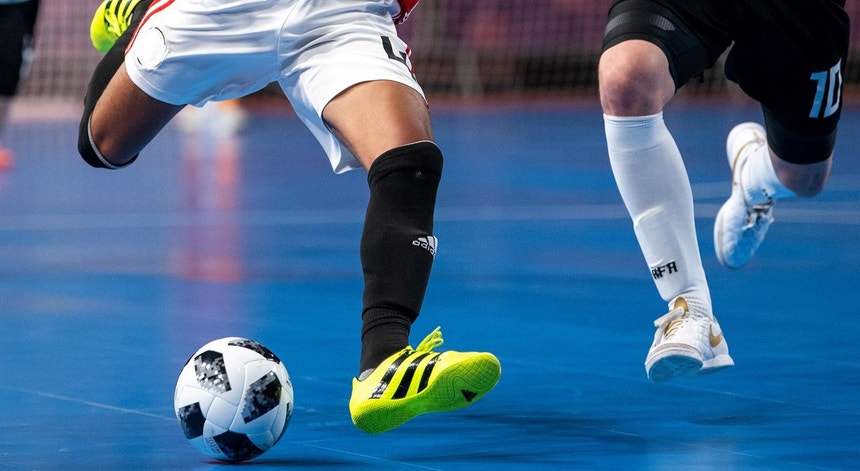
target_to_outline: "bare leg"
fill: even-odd
[[[384,152],[394,148],[419,141],[432,140],[433,136],[427,104],[421,95],[409,87],[393,81],[376,81],[357,84],[339,95],[328,104],[324,111],[323,116],[330,129],[338,138],[359,160],[365,169],[369,169],[374,160]]]
[[[90,120],[90,131],[92,139],[99,152],[110,162],[118,166],[126,164],[146,146],[160,131],[183,107],[162,102],[148,96],[131,81],[123,64],[118,70],[97,102]]]

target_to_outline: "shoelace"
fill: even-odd
[[[662,328],[665,326],[665,332],[664,337],[669,338],[675,334],[690,317],[690,312],[681,308],[678,308],[671,311],[654,321],[655,327]]]
[[[417,348],[413,349],[411,347],[407,347],[401,353],[410,349],[414,352],[424,352],[422,353],[430,352],[435,348],[443,344],[443,340],[441,331],[441,327],[438,326],[419,343]],[[368,369],[359,375],[358,379],[362,381],[372,374],[375,369]],[[396,369],[400,366],[396,363],[388,367]]]
[[[742,228],[743,232],[754,228],[759,225],[761,221],[768,221],[770,211],[776,201],[771,200],[765,203],[752,205],[747,207],[747,219],[745,224]],[[738,151],[732,164],[733,172],[733,185],[741,186],[742,184],[739,177],[741,169],[737,167],[737,163],[741,156],[749,146],[756,146],[748,151],[753,152],[760,146],[765,145],[766,139],[758,137],[757,138],[743,145]],[[743,199],[746,201],[746,197]]]
[[[413,349],[417,352],[430,352],[435,348],[442,345],[444,341],[442,337],[441,327],[438,326],[420,342],[417,348]]]
[[[752,229],[758,226],[761,222],[770,220],[769,215],[770,211],[774,205],[775,201],[771,201],[761,204],[753,205],[747,209],[747,219],[746,223],[741,230],[746,231]]]

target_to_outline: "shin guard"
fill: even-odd
[[[373,368],[387,356],[408,344],[409,328],[417,317],[423,302],[437,245],[433,230],[433,222],[436,194],[441,175],[443,157],[437,146],[427,140],[390,150],[378,157],[367,173],[370,195],[361,242],[360,253],[365,283],[363,298],[362,369]]]

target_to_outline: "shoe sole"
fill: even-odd
[[[720,264],[729,269],[734,270],[742,268],[751,260],[755,250],[745,259],[737,263],[731,263],[727,258],[725,253],[721,249],[723,246],[723,238],[725,222],[725,215],[728,204],[728,200],[719,210],[714,223],[714,246],[716,258]],[[766,232],[767,228],[764,229]]]
[[[395,400],[385,400],[369,399],[357,406],[352,418],[355,425],[360,429],[368,433],[380,433],[393,429],[417,416],[427,413],[453,411],[472,404],[481,398],[497,384],[502,369],[497,358],[491,354],[484,353],[450,365],[423,391],[410,398]]]
[[[674,379],[693,376],[702,369],[702,362],[696,358],[683,354],[675,354],[671,352],[666,352],[663,356],[654,359],[651,365],[647,370],[647,376],[652,382],[659,383],[668,381]]]
[[[714,231],[714,240],[716,256],[720,264],[729,269],[736,269],[741,268],[744,264],[737,266],[731,265],[725,257],[721,247],[723,247],[723,238],[722,238],[724,222],[724,210],[727,203],[720,208],[715,220]]]
[[[659,383],[680,378],[705,376],[735,365],[728,353],[718,355],[711,359],[704,361],[700,360],[698,351],[685,345],[668,346],[666,349],[648,358],[646,365],[647,376],[652,382]]]

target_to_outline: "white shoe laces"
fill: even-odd
[[[690,311],[678,308],[671,311],[657,319],[654,322],[655,327],[664,329],[664,337],[669,338],[675,334],[691,317]]]
[[[775,201],[772,200],[765,203],[753,205],[747,207],[747,219],[745,224],[742,228],[743,231],[753,229],[762,224],[770,222],[770,212],[774,205]]]

